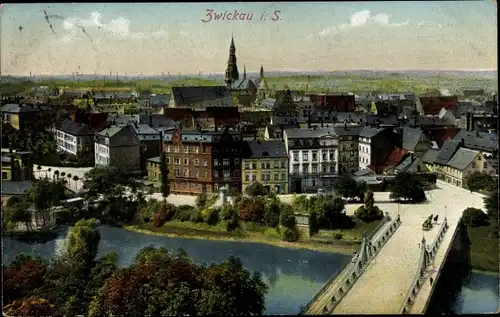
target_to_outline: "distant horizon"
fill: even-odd
[[[359,68],[361,69],[349,69],[327,70],[272,70],[264,71],[264,75],[267,73],[301,73],[314,75],[314,73],[324,73],[347,72],[402,72],[400,73],[409,72],[432,72],[436,73],[445,72],[498,72],[498,69],[365,69]],[[80,76],[101,76],[116,77],[117,74],[120,77],[135,77],[139,76],[144,77],[159,77],[157,76],[169,77],[168,72],[158,73],[152,73],[148,74],[142,73],[137,74],[133,73],[113,73],[109,74],[97,73],[78,73],[59,74],[39,73],[32,73],[31,77],[41,76],[46,77]],[[178,73],[170,72],[170,77],[187,76],[202,76],[217,75],[222,76],[226,74],[224,72],[214,73],[205,72],[197,73]],[[0,77],[30,77],[30,73],[24,74],[4,74],[2,73]],[[259,75],[259,71],[246,71],[247,74]],[[240,76],[244,73],[240,70]]]
[[[233,3],[101,3],[5,4],[0,7],[0,40],[2,44],[0,67],[2,75],[24,75],[30,72],[47,76],[73,73],[96,74],[121,73],[150,75],[163,72],[194,74],[200,72],[216,74],[224,72],[227,65],[231,36],[234,35],[238,70],[258,71],[261,65],[269,72],[285,71],[346,70],[469,70],[473,71],[497,69],[497,4],[485,0],[478,1],[305,2]],[[244,14],[246,19],[227,19],[226,15],[234,17],[236,10],[239,17]]]

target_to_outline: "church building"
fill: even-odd
[[[238,70],[236,54],[236,50],[234,42],[234,38],[232,36],[229,51],[229,56],[226,70],[225,75],[225,80],[226,86],[231,92],[233,96],[234,103],[239,104],[245,107],[249,107],[255,102],[257,95],[257,88],[255,84],[251,79],[247,77],[246,71],[246,67],[244,66],[243,74],[241,78]]]

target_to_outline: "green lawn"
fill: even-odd
[[[375,230],[382,220],[379,220],[368,223],[362,221],[356,218],[352,218],[355,224],[353,228],[349,229],[331,230],[320,230],[314,237],[315,239],[328,240],[336,240],[336,236],[340,235],[343,237],[339,240],[354,242],[361,242],[362,240],[363,234],[366,230],[368,236]]]
[[[478,227],[468,228],[469,238],[471,243],[470,247],[471,263],[472,268],[478,270],[494,272],[499,272],[499,241],[498,236],[494,234],[495,226],[493,225]],[[498,228],[497,224],[496,228]]]

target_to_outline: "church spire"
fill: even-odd
[[[235,81],[239,79],[239,73],[237,65],[236,52],[233,35],[232,34],[231,41],[229,51],[229,56],[226,70],[225,75],[225,82],[227,87],[231,89],[231,87]]]
[[[264,76],[264,72],[263,67],[261,64],[260,71],[260,78],[263,78]]]

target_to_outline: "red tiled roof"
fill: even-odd
[[[353,111],[355,107],[355,99],[353,95],[320,95],[314,94],[310,96],[310,101],[314,103],[315,106],[322,106],[330,108],[334,108],[338,111],[343,112]]]
[[[446,140],[452,139],[457,135],[460,130],[459,128],[436,128],[438,129],[434,129],[426,131],[425,132],[430,138],[431,140],[436,142],[439,147],[441,147]]]
[[[456,96],[450,96],[432,97],[424,96],[419,98],[423,108],[425,115],[438,115],[441,109],[444,108],[448,110],[450,109],[454,109],[457,107],[458,97]]]
[[[406,153],[409,152],[405,149],[397,148],[395,148],[391,153],[387,159],[385,163],[386,166],[394,166],[398,164]]]

